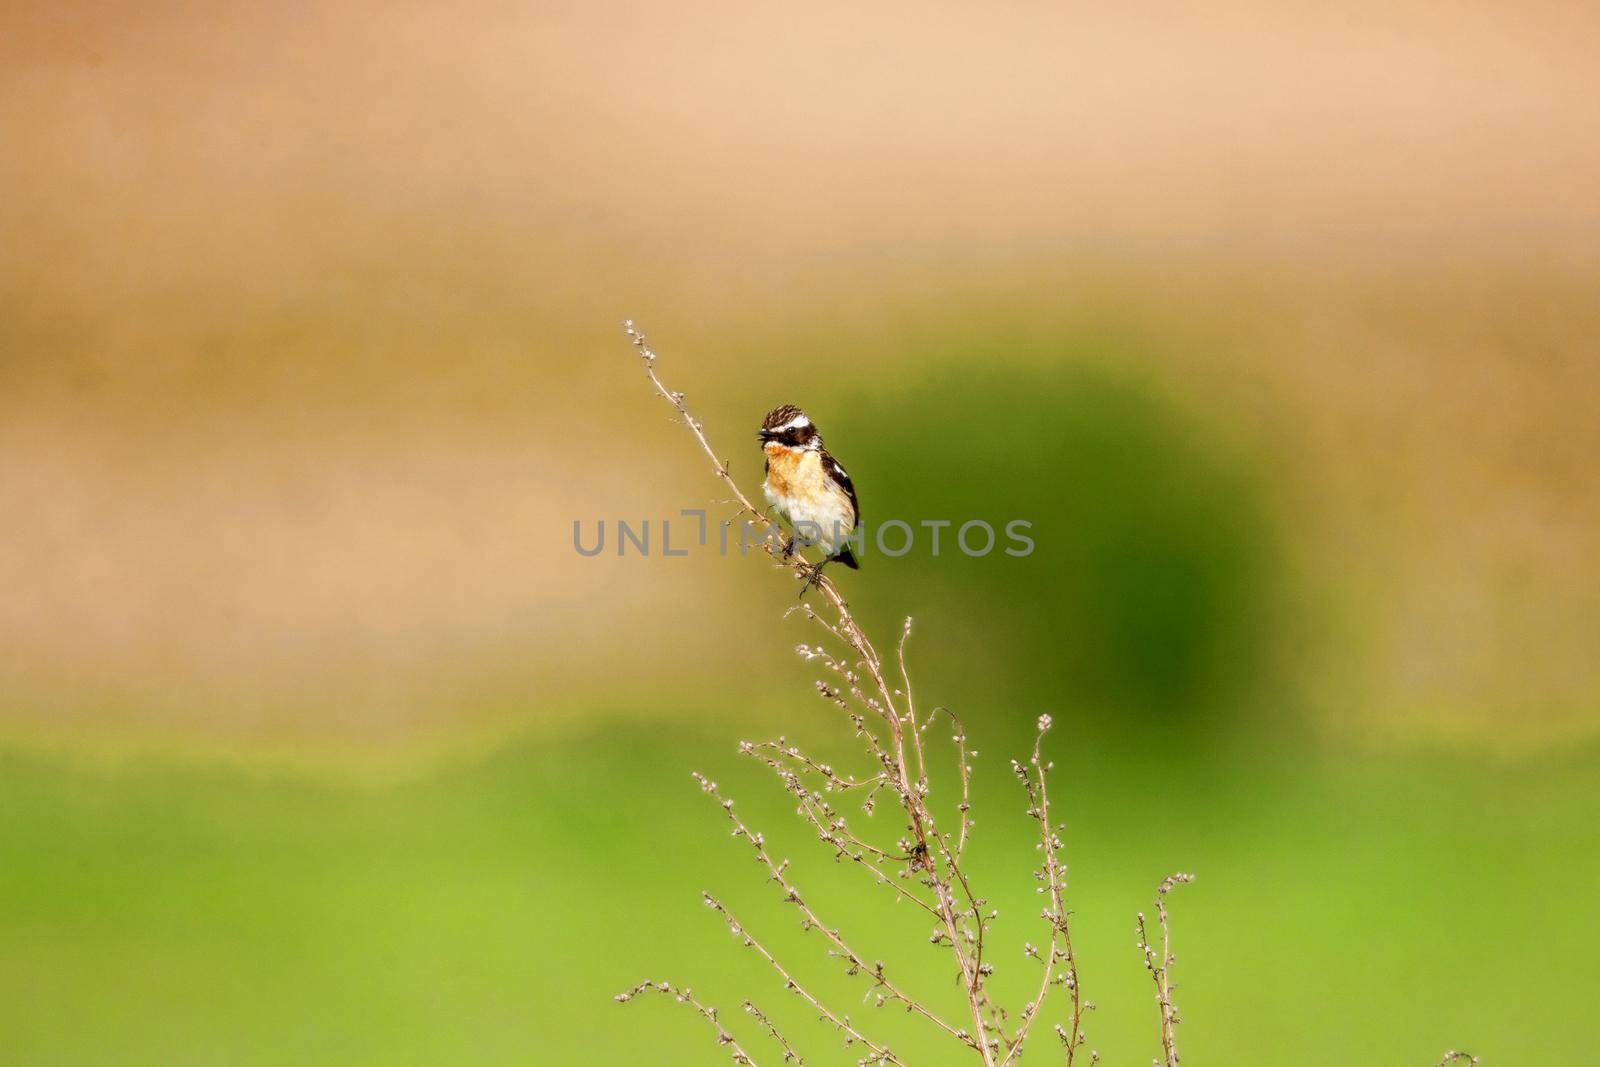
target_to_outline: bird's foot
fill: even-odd
[[[797,599],[803,599],[808,591],[819,582],[822,576],[823,569],[828,561],[826,559],[821,562],[811,566],[808,574]]]

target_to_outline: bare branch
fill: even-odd
[[[960,884],[969,898],[970,915],[979,915],[954,850],[935,829],[935,820],[927,802],[928,787],[920,752],[920,729],[907,692],[890,685],[880,656],[853,616],[845,599],[831,580],[825,577],[814,584],[837,617],[832,621],[822,620],[813,609],[807,612],[848,648],[858,662],[849,665],[827,656],[824,663],[844,678],[845,691],[888,728],[888,747],[881,746],[864,719],[855,719],[857,730],[883,764],[908,818],[911,846],[908,851],[934,895],[934,908],[943,927],[942,938],[955,958],[973,1025],[973,1034],[938,1024],[977,1051],[985,1067],[995,1067],[994,1054],[1001,1040],[989,1036],[983,984],[989,969],[981,960],[981,916],[976,931],[955,904],[953,885]],[[711,460],[717,477],[728,487],[742,512],[760,521],[768,535],[760,542],[770,557],[802,578],[811,579],[812,569],[802,558],[783,558],[781,530],[751,502],[732,477],[728,464],[712,447],[701,423],[686,407],[683,393],[666,388],[656,372],[657,354],[630,320],[624,330],[640,356],[648,378],[658,395],[670,403]],[[823,689],[823,694],[844,704],[839,692]],[[911,769],[912,752],[917,756],[918,773],[914,778]],[[897,697],[906,703],[903,713]]]
[[[1057,965],[1061,967],[1060,982],[1067,987],[1071,1004],[1070,1029],[1063,1032],[1066,1062],[1069,1066],[1086,1039],[1083,1029],[1083,1015],[1088,1007],[1082,1000],[1065,899],[1066,869],[1058,857],[1065,845],[1051,822],[1047,777],[1054,765],[1042,758],[1042,741],[1052,726],[1051,715],[1041,715],[1037,724],[1038,728],[1032,754],[1026,766],[1016,761],[1012,762],[1013,771],[1023,786],[1029,802],[1028,815],[1038,823],[1040,834],[1038,848],[1044,857],[1035,877],[1042,882],[1039,891],[1047,895],[1047,904],[1040,914],[1050,926],[1050,940],[1044,955],[1028,946],[1026,953],[1044,964],[1038,992],[1022,1012],[1018,1031],[1001,1066],[1021,1056],[1023,1045],[1052,985],[1057,982]]]
[[[788,861],[776,862],[766,849],[764,837],[751,829],[734,813],[732,800],[722,797],[716,784],[697,773],[695,777],[704,792],[716,799],[735,829],[734,836],[749,842],[759,863],[765,867],[771,879],[783,890],[785,902],[793,905],[802,914],[804,930],[817,929],[832,944],[837,955],[845,962],[847,974],[866,974],[885,996],[906,1006],[907,1010],[924,1017],[952,1036],[959,1036],[960,1031],[945,1022],[919,1001],[909,995],[888,979],[881,961],[869,965],[864,957],[847,944],[838,930],[825,924],[787,876]],[[706,894],[706,903],[727,915],[726,909]]]
[[[821,645],[799,644],[799,655],[830,676],[815,680],[817,693],[847,715],[871,773],[844,775],[785,741],[743,742],[739,752],[765,762],[797,802],[797,812],[837,862],[848,861],[868,871],[872,879],[935,920],[929,942],[950,951],[971,1023],[955,1027],[890,979],[881,960],[868,963],[837,928],[827,926],[793,885],[787,859],[775,861],[760,834],[746,826],[712,780],[696,773],[700,787],[718,803],[765,873],[800,914],[802,930],[819,930],[850,976],[865,976],[877,1007],[896,1003],[960,1045],[985,1067],[1011,1067],[1020,1060],[1054,986],[1065,986],[1070,1003],[1065,1023],[1051,1024],[1064,1049],[1066,1067],[1087,1043],[1083,1017],[1095,1006],[1082,997],[1066,902],[1067,874],[1060,824],[1054,823],[1047,781],[1053,766],[1041,753],[1051,716],[1041,716],[1030,758],[1011,765],[1028,798],[1027,816],[1037,823],[1040,862],[1034,873],[1050,938],[1041,948],[1027,942],[1022,953],[1042,968],[1037,989],[1014,1016],[988,995],[987,980],[995,969],[987,955],[990,926],[997,914],[976,891],[963,865],[972,827],[971,777],[977,750],[969,750],[967,732],[957,715],[941,705],[919,714],[906,655],[913,621],[906,617],[888,669],[832,578],[818,577],[803,557],[785,554],[783,530],[743,492],[683,397],[658,377],[656,353],[630,320],[624,327],[655,393],[668,402],[711,462],[714,473],[731,495],[725,502],[762,533],[758,543],[774,565],[811,584],[819,595],[790,608],[822,629]],[[1138,946],[1156,987],[1163,1060],[1157,1067],[1179,1067],[1175,1034],[1180,1018],[1173,996],[1171,938],[1165,899],[1174,887],[1194,880],[1181,872],[1161,881],[1155,898],[1160,947],[1152,947],[1144,913],[1137,917]],[[887,1045],[868,1039],[848,1015],[822,1003],[714,897],[703,896],[745,946],[764,958],[792,991],[845,1036],[846,1043],[868,1050],[860,1064],[905,1067]],[[938,823],[929,799],[933,791],[927,734],[942,713],[951,724],[960,794],[955,828]],[[905,815],[902,832],[892,846],[868,841],[837,809],[833,794],[848,795],[870,817],[881,794],[893,795]],[[672,995],[710,1022],[737,1065],[755,1063],[718,1019],[716,1009],[698,1002],[689,989],[647,981],[616,997],[625,1002],[646,991]],[[747,999],[741,1006],[783,1051],[784,1062],[803,1062],[769,1017]],[[1450,1049],[1436,1067],[1480,1063],[1476,1056]],[[1090,1047],[1090,1067],[1100,1059]]]
[[[863,1062],[868,1063],[904,1065],[889,1049],[865,1037],[846,1016],[837,1015],[805,988],[764,945],[753,936],[719,900],[708,893],[702,893],[706,905],[716,911],[722,916],[730,931],[746,947],[760,955],[784,980],[785,988],[804,1000],[819,1012],[820,1016],[846,1035],[846,1044],[861,1043],[871,1054]]]
[[[757,1067],[756,1062],[742,1047],[734,1036],[721,1025],[717,1009],[698,1001],[688,987],[675,987],[666,981],[654,982],[646,980],[612,998],[619,1003],[626,1003],[643,994],[651,992],[671,996],[679,1003],[689,1006],[710,1023],[716,1029],[718,1045],[728,1049],[734,1063],[746,1067]]]
[[[1150,946],[1144,912],[1138,913],[1137,920],[1138,945],[1155,985],[1160,1019],[1160,1028],[1165,1067],[1178,1067],[1179,1055],[1175,1042],[1175,1031],[1180,1019],[1177,1008],[1172,998],[1173,985],[1170,980],[1170,970],[1175,961],[1170,948],[1170,929],[1164,898],[1176,885],[1194,882],[1193,874],[1175,873],[1162,880],[1157,891],[1156,906],[1161,938],[1161,946],[1159,954]]]
[[[746,999],[742,1005],[745,1012],[760,1023],[773,1041],[779,1045],[783,1051],[783,1063],[793,1062],[799,1067],[804,1067],[804,1061],[765,1013],[761,1011],[753,1001]]]

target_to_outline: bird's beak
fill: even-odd
[[[764,442],[772,440],[775,436],[770,430],[762,429],[757,432],[758,439]]]

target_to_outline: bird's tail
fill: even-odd
[[[859,569],[859,564],[853,555],[851,548],[848,544],[845,544],[834,558],[848,567],[852,569]]]

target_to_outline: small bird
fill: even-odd
[[[767,501],[790,523],[799,537],[822,548],[826,557],[816,565],[801,592],[801,597],[820,578],[823,567],[834,558],[853,569],[860,569],[847,539],[861,521],[855,487],[844,469],[824,447],[820,434],[805,413],[794,405],[782,405],[767,414],[758,433],[766,457],[764,489]],[[795,551],[796,539],[791,539],[784,547],[785,557]]]

